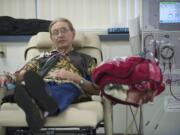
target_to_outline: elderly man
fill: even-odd
[[[24,111],[26,115],[26,120],[32,132],[35,132],[42,128],[45,122],[45,117],[49,115],[55,115],[65,110],[70,104],[83,95],[99,94],[98,86],[93,83],[91,79],[91,75],[92,71],[96,65],[96,59],[84,54],[76,52],[73,48],[72,43],[74,39],[75,35],[75,30],[71,22],[64,18],[60,18],[51,22],[49,27],[50,37],[54,44],[54,49],[48,53],[40,55],[34,58],[26,64],[20,70],[15,73],[11,75],[10,74],[5,76],[3,75],[0,76],[0,82],[1,86],[5,85],[9,81],[15,83],[15,91],[14,98],[16,102]]]

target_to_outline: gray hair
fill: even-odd
[[[75,30],[72,23],[71,22],[71,21],[65,18],[58,18],[54,20],[50,23],[49,28],[50,35],[51,33],[52,35],[51,30],[52,26],[56,23],[59,22],[63,22],[67,23],[69,28],[71,31],[75,31]]]

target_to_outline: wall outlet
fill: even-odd
[[[0,58],[2,58],[6,56],[6,46],[2,45],[0,45]]]

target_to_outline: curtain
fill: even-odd
[[[35,18],[35,0],[0,0],[0,16],[9,16],[17,18]]]
[[[140,15],[141,5],[142,0],[0,0],[0,15],[3,16],[5,15],[17,18],[35,18],[39,19],[52,20],[59,17],[63,17],[67,18],[72,21],[76,29],[94,31],[104,31],[108,29],[106,28],[113,27],[128,27],[128,23],[129,19],[131,19]]]
[[[103,30],[109,27],[128,27],[128,20],[134,17],[135,17],[139,16],[141,0],[47,0],[41,1],[43,0],[37,0],[37,14],[38,18],[45,19],[49,19],[51,20],[60,17],[65,17],[71,20],[77,29]]]

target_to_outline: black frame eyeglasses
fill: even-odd
[[[58,36],[61,32],[61,35],[63,35],[70,31],[70,29],[63,27],[52,31],[52,35],[54,36]]]

